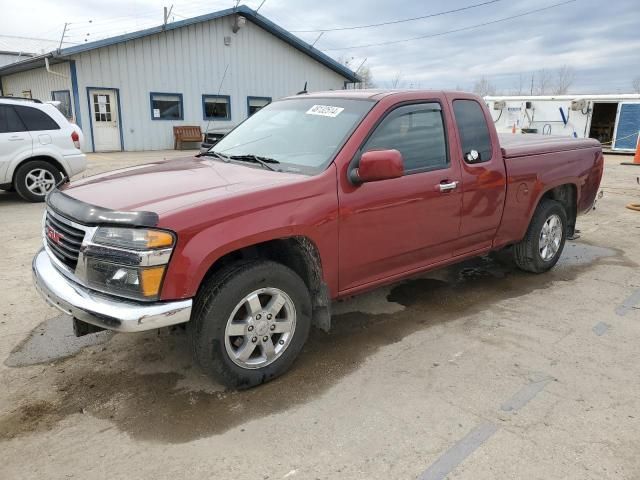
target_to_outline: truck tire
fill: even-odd
[[[288,370],[300,352],[308,337],[311,324],[311,301],[309,292],[303,280],[291,269],[279,263],[266,260],[237,262],[222,269],[202,286],[195,300],[193,315],[187,326],[195,359],[210,376],[227,387],[243,389],[253,387],[276,378]]]
[[[14,181],[14,187],[19,195],[25,200],[31,202],[41,202],[45,200],[46,194],[50,192],[61,179],[63,175],[58,169],[48,162],[41,160],[32,160],[26,162],[19,166],[15,174]]]
[[[544,199],[539,204],[535,211],[525,236],[522,241],[513,246],[513,257],[516,264],[522,270],[535,273],[542,273],[551,269],[557,262],[563,250],[567,233],[567,216],[562,204],[554,200]]]

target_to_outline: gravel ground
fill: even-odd
[[[292,372],[267,385],[246,392],[229,392],[210,382],[192,363],[184,335],[179,329],[128,335],[107,333],[75,339],[69,321],[44,304],[31,285],[30,261],[40,244],[42,205],[22,203],[14,193],[0,193],[1,244],[9,246],[0,276],[0,479],[108,478],[363,479],[521,479],[640,479],[640,388],[638,362],[640,350],[640,214],[624,208],[625,203],[638,200],[640,167],[619,165],[629,157],[607,156],[602,198],[596,211],[579,219],[580,240],[569,242],[556,270],[540,276],[526,274],[484,257],[335,304],[334,328],[330,334],[315,332]],[[181,154],[173,151],[90,155],[89,174]]]

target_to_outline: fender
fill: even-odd
[[[212,222],[202,228],[180,228],[177,243],[165,277],[161,298],[165,300],[194,297],[206,274],[219,259],[232,252],[265,242],[297,236],[306,238],[314,244],[319,254],[323,270],[323,281],[327,284],[332,296],[338,295],[338,207],[334,166],[304,185],[304,190],[312,195],[277,203],[248,211],[244,209],[224,216],[222,220]],[[207,210],[210,214],[212,208],[225,209],[224,205],[217,206],[209,205],[193,212],[194,221],[202,217]],[[244,204],[251,205],[254,198],[246,197]],[[161,217],[159,227],[168,219]]]
[[[69,176],[70,168],[63,156],[52,150],[48,150],[41,148],[35,148],[31,151],[22,153],[11,161],[5,174],[6,182],[12,182],[14,174],[18,167],[25,161],[38,157],[46,161],[47,158],[53,160],[62,167],[66,176]]]
[[[4,163],[0,163],[0,179],[4,179],[1,183],[12,183],[13,179],[13,175],[15,171],[19,164],[33,156],[33,151],[32,147],[30,148],[25,148],[19,152],[17,154],[10,162]]]

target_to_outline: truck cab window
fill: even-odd
[[[455,118],[460,136],[462,150],[463,156],[475,149],[479,154],[479,159],[476,163],[484,162],[491,160],[492,152],[492,148],[490,134],[482,108],[476,101],[470,100],[454,100],[453,107]]]
[[[410,105],[398,108],[387,116],[377,128],[364,146],[363,151],[395,149],[399,151],[403,157],[405,173],[409,174],[444,168],[448,165],[448,160],[443,119],[440,104],[430,103],[431,104]]]

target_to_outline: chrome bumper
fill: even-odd
[[[142,303],[108,296],[94,292],[73,282],[59,272],[54,266],[45,250],[40,250],[33,260],[32,267],[35,286],[46,301],[66,314],[88,323],[104,328],[121,332],[139,332],[187,322],[190,318],[192,306],[192,299],[169,302]]]

